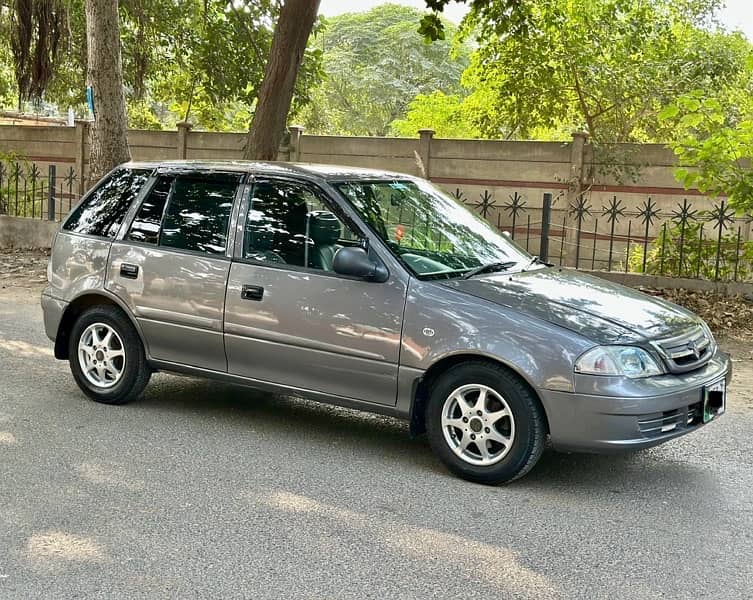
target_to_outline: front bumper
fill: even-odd
[[[626,449],[637,449],[651,447],[703,427],[702,415],[703,387],[724,377],[729,384],[731,377],[731,363],[727,354],[718,351],[702,369],[681,375],[670,375],[631,381],[621,380],[622,388],[616,378],[589,378],[576,383],[576,393],[539,390],[548,417],[552,444],[556,449],[568,451],[604,452]],[[597,392],[606,392],[610,395],[601,395]]]

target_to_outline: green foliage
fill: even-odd
[[[480,137],[480,131],[470,122],[465,113],[465,106],[462,98],[458,95],[447,95],[440,91],[429,94],[420,94],[410,102],[406,118],[392,121],[391,130],[395,135],[403,137],[414,137],[420,129],[430,128],[434,130],[437,137],[446,138],[475,138]]]
[[[263,75],[280,4],[274,0],[237,0],[229,3],[222,0],[120,0],[120,14],[123,72],[131,126],[148,128],[169,127],[187,118],[198,129],[229,130],[247,130]],[[80,117],[86,115],[85,97],[86,77],[86,30],[84,0],[66,0],[67,12],[66,35],[59,53],[54,75],[43,99],[63,112],[72,105]],[[322,77],[320,50],[314,49],[306,53],[298,78],[294,106],[301,108],[310,100],[309,92]],[[4,76],[9,64],[7,36],[0,35],[0,106],[10,106],[18,92],[6,93],[12,79]],[[0,34],[8,27],[4,15],[0,11]]]
[[[483,7],[474,5],[462,28],[466,34],[474,33],[479,46],[462,81],[471,91],[468,101],[470,119],[489,137],[528,137],[538,128],[562,128],[563,124],[587,131],[594,140],[605,142],[657,140],[672,133],[655,118],[660,109],[677,95],[699,87],[712,90],[723,89],[737,81],[751,46],[740,36],[710,29],[706,20],[719,3],[714,0],[593,0],[589,3],[566,0],[494,0]]]
[[[710,223],[704,223],[703,238],[701,238],[701,222],[689,222],[683,230],[680,225],[674,224],[661,232],[647,249],[645,273],[665,276],[715,279],[717,272],[717,258],[718,236],[717,231],[712,229]],[[718,280],[731,281],[736,277],[738,281],[745,281],[753,277],[753,242],[741,241],[738,248],[738,234],[736,229],[723,233],[719,247]],[[643,246],[633,245],[630,252],[629,267],[630,272],[643,273]],[[707,214],[703,213],[700,218],[707,218]]]
[[[279,3],[268,0],[257,2],[245,0],[228,3],[220,0],[161,0],[143,5],[135,0],[128,17],[134,25],[130,34],[132,51],[124,53],[128,84],[134,97],[138,98],[141,86],[152,102],[162,106],[170,115],[168,122],[187,120],[197,128],[221,131],[247,129],[262,79],[273,35],[273,26],[279,11]],[[321,78],[319,52],[306,53],[298,78],[294,106],[299,106],[308,101],[308,89]],[[152,40],[150,52],[142,59],[138,52],[140,35]],[[144,83],[139,82],[141,59],[146,63]],[[150,11],[142,18],[136,9]],[[169,19],[160,16],[171,14]]]
[[[312,133],[356,135],[388,135],[392,122],[405,116],[409,104],[418,95],[439,92],[449,95],[461,94],[460,77],[468,62],[469,49],[464,45],[457,46],[454,53],[452,41],[441,41],[428,45],[416,31],[422,14],[415,9],[392,4],[384,4],[364,13],[341,15],[327,21],[324,31],[315,39],[315,45],[322,52],[323,68],[326,78],[322,85],[311,90],[312,103],[296,117]],[[454,35],[455,29],[449,22],[446,30]]]
[[[11,105],[17,97],[17,90],[13,66],[13,60],[9,44],[4,44],[0,43],[0,107]],[[0,40],[5,39],[10,40],[10,21],[2,12],[0,8]]]
[[[529,0],[467,0],[470,7],[470,13],[463,24],[463,28],[466,33],[472,29],[477,21],[482,21],[491,25],[493,35],[501,37],[508,36],[522,36],[527,34],[532,23],[532,11],[535,1]],[[429,42],[446,38],[446,22],[441,19],[440,14],[443,10],[452,0],[425,0],[427,8],[433,12],[422,16],[418,32]],[[460,2],[466,2],[466,0],[454,0]]]
[[[703,90],[696,90],[678,98],[675,102],[665,107],[660,116],[665,121],[674,123],[678,133],[676,141],[670,144],[678,158],[680,166],[675,171],[676,178],[687,188],[695,188],[711,196],[727,196],[730,205],[739,211],[753,211],[753,171],[750,166],[753,159],[753,103],[749,93],[738,94],[727,107]],[[753,57],[748,66],[753,73]]]
[[[127,104],[127,114],[129,128],[147,130],[159,130],[163,129],[163,124],[157,117],[147,102],[137,100],[133,100]]]

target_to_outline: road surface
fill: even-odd
[[[656,449],[620,456],[563,455],[548,450],[528,477],[506,487],[482,487],[450,476],[431,454],[426,439],[411,440],[404,422],[199,380],[156,374],[141,401],[122,407],[108,407],[86,400],[72,381],[67,364],[55,360],[42,328],[37,287],[0,289],[0,598],[393,598],[750,598],[753,585],[753,416],[752,357],[737,361],[728,414],[703,430]]]

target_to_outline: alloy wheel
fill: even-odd
[[[85,329],[79,340],[78,349],[78,355],[81,371],[89,382],[96,387],[104,389],[113,387],[119,382],[124,373],[126,357],[123,342],[115,329],[105,323],[94,323]]]
[[[445,400],[442,411],[441,423],[445,441],[455,454],[466,462],[474,465],[485,466],[493,465],[501,460],[509,453],[515,438],[515,421],[509,406],[503,396],[490,387],[480,384],[468,384],[455,389]]]

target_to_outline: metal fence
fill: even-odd
[[[73,166],[50,164],[42,165],[22,160],[0,161],[0,214],[54,221],[60,221],[78,201],[77,184],[78,177]]]
[[[490,190],[484,190],[474,199],[458,188],[452,195],[511,236],[521,246],[550,263],[581,269],[619,271],[721,281],[753,282],[753,242],[751,238],[752,216],[736,214],[725,199],[714,200],[700,199],[694,202],[684,199],[668,210],[662,211],[650,196],[631,207],[616,195],[600,206],[595,207],[587,193],[568,203],[562,193],[555,199],[551,193],[544,193],[539,206],[532,206],[523,194],[514,191],[502,202],[497,202]]]

